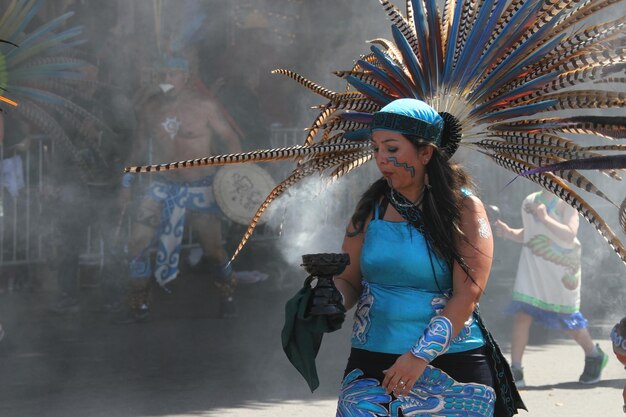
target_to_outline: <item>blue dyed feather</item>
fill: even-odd
[[[50,54],[53,55],[65,50],[70,50],[80,45],[86,44],[87,40],[85,39],[79,39],[69,42],[65,42],[63,43],[50,48]]]
[[[474,108],[470,113],[471,115],[483,113],[482,112],[491,106],[504,104],[508,101],[514,99],[519,96],[522,96],[530,91],[534,91],[549,83],[559,72],[554,72],[537,78],[522,85],[481,105]]]
[[[540,173],[567,170],[588,170],[592,169],[597,170],[622,169],[626,168],[626,154],[621,155],[601,156],[582,159],[576,159],[548,165],[534,168],[523,172],[518,175],[525,176]]]
[[[41,51],[47,49],[48,54],[54,47],[62,46],[64,41],[78,36],[82,31],[82,27],[75,27],[66,30],[58,34],[56,34],[34,45],[27,48],[23,46],[15,49],[8,54],[6,58],[11,60],[11,65],[18,65],[24,61],[33,57],[41,53]]]
[[[63,105],[65,100],[57,95],[44,90],[29,87],[17,86],[13,86],[10,91],[14,94],[18,94],[23,97],[38,102],[53,105]]]
[[[566,34],[563,34],[545,44],[529,55],[519,63],[514,62],[521,54],[527,53],[528,49],[535,47],[538,39],[541,39],[545,31],[553,26],[545,25],[532,36],[522,45],[514,51],[495,68],[476,89],[478,91],[495,91],[499,88],[519,75],[523,72],[525,67],[541,59],[559,43]],[[485,88],[494,77],[501,77],[498,81],[488,88]],[[515,69],[509,68],[515,64]]]
[[[72,11],[58,17],[43,25],[32,33],[29,33],[25,39],[19,41],[19,45],[22,50],[30,48],[34,44],[43,40],[49,37],[53,31],[59,28],[66,23],[67,19],[68,19],[75,14]],[[59,35],[53,33],[52,38]]]
[[[366,61],[362,60],[358,60],[357,63],[363,69],[370,72],[370,75],[387,88],[392,92],[396,93],[400,97],[404,95],[402,88],[397,81],[393,79],[385,72],[379,68],[372,64]]]
[[[24,32],[27,26],[31,21],[37,14],[43,5],[45,0],[38,0],[27,13],[13,34],[11,34],[11,38]],[[24,6],[22,5],[20,8]]]
[[[443,68],[440,34],[440,25],[437,8],[436,0],[426,0],[427,17],[428,27],[428,37],[430,49],[429,60],[431,71],[432,84],[431,93],[436,92],[440,84],[442,76],[441,76]]]
[[[487,114],[477,119],[482,122],[492,121],[532,115],[539,112],[544,111],[560,102],[557,100],[544,100],[544,101],[516,107],[506,109],[492,113]]]
[[[411,97],[416,98],[414,92],[414,87],[411,82],[407,80],[407,78],[402,69],[391,60],[387,55],[374,45],[370,48],[374,54],[383,67],[398,81],[404,86],[404,97]]]
[[[361,112],[346,112],[339,115],[342,119],[358,123],[362,123],[369,124],[371,123],[373,118],[373,114],[369,113]]]
[[[497,8],[492,14],[494,2],[497,0],[488,0],[482,5],[477,18],[471,30],[465,47],[461,53],[457,67],[456,73],[462,70],[461,77],[454,77],[460,80],[460,85],[464,85],[471,76],[475,67],[475,62],[480,58],[483,48],[485,47],[488,36],[490,36],[499,16]],[[503,9],[505,1],[500,1],[501,7]]]
[[[527,57],[521,62],[517,64],[514,70],[508,71],[505,74],[499,81],[492,86],[490,86],[490,91],[495,91],[510,81],[522,74],[526,67],[542,59],[547,53],[555,48],[561,41],[565,35],[563,34],[544,45]],[[554,79],[559,75],[558,71],[551,74]]]
[[[406,66],[413,79],[413,82],[418,90],[418,98],[423,99],[424,95],[427,90],[426,84],[423,75],[423,68],[407,40],[400,30],[394,25],[392,25],[392,33],[396,44],[401,53]]]
[[[543,4],[541,1],[536,2],[526,1],[507,24],[485,52],[477,63],[475,73],[478,78],[488,70],[489,65],[493,64],[496,58],[495,56],[502,53],[502,51],[507,50],[521,35],[527,22],[535,19]],[[478,87],[475,91],[481,91]]]
[[[343,133],[343,137],[347,140],[354,142],[363,142],[369,140],[371,136],[371,133],[369,128],[362,128],[364,129],[360,129]]]
[[[456,40],[458,36],[460,24],[460,18],[462,11],[463,1],[457,1],[455,7],[454,16],[452,20],[452,25],[449,32],[447,41],[448,43],[445,60],[444,71],[443,84],[448,87],[451,85],[452,80],[452,76],[454,72],[454,58],[456,51]]]
[[[423,74],[428,82],[428,89],[423,93],[427,96],[431,96],[434,90],[432,68],[430,60],[432,59],[429,53],[427,36],[428,30],[428,21],[424,7],[423,0],[411,0],[414,11],[414,24],[417,35],[420,52],[418,56],[419,56],[423,64]]]
[[[347,76],[346,79],[349,84],[350,84],[360,92],[375,102],[382,107],[383,106],[391,102],[394,99],[380,90],[364,82],[353,76]]]
[[[40,68],[41,67],[30,68],[19,73],[12,77],[12,82],[24,80],[27,81],[35,77],[40,78],[45,77],[51,79],[77,80],[84,79],[84,75],[77,71],[71,71],[71,68],[66,68],[60,65],[60,66]]]

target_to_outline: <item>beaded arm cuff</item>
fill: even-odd
[[[451,344],[453,331],[452,324],[448,318],[440,315],[432,318],[425,330],[423,334],[410,351],[413,355],[424,360],[429,363],[437,357],[445,353]]]

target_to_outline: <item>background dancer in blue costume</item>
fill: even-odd
[[[187,219],[199,232],[200,242],[205,254],[217,270],[216,283],[220,290],[220,314],[225,317],[234,315],[233,295],[236,282],[226,251],[222,246],[222,235],[218,208],[214,198],[212,186],[215,169],[203,172],[181,171],[175,175],[162,174],[153,179],[140,205],[135,210],[129,245],[129,271],[130,279],[127,310],[112,319],[115,323],[124,324],[137,323],[149,320],[149,289],[152,276],[162,287],[179,275],[179,264],[184,225]],[[171,56],[162,61],[160,87],[162,91],[150,100],[141,112],[138,136],[133,147],[132,159],[148,154],[147,150],[151,147],[154,155],[160,158],[183,158],[200,153],[211,153],[222,147],[231,152],[241,151],[239,137],[224,120],[221,111],[212,99],[197,92],[190,80],[190,65],[187,59]],[[127,192],[121,195],[122,201],[129,201],[129,188],[135,177],[131,175],[126,175],[123,182]],[[152,271],[150,251],[156,245],[156,268]]]
[[[473,314],[487,282],[492,262],[493,239],[483,204],[469,189],[468,178],[459,166],[448,161],[449,155],[444,150],[455,138],[456,122],[448,117],[446,124],[440,114],[420,100],[400,99],[389,104],[374,115],[372,126],[372,143],[376,164],[383,176],[364,193],[347,228],[342,250],[350,255],[351,264],[334,280],[348,310],[356,305],[352,338],[352,348],[338,402],[338,416],[352,416],[365,406],[384,415],[387,408],[391,415],[493,415],[497,386],[490,363],[485,337]]]

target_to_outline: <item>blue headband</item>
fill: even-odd
[[[371,130],[388,130],[398,132],[402,134],[416,136],[426,141],[431,142],[437,145],[441,145],[441,138],[444,125],[444,120],[434,109],[422,101],[415,99],[404,98],[395,100],[385,106],[378,112],[374,113]]]
[[[187,71],[189,71],[189,61],[183,58],[175,57],[164,57],[159,64],[162,69],[177,69]]]

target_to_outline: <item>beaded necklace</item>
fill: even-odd
[[[423,215],[422,210],[418,207],[420,206],[424,196],[425,190],[423,189],[420,197],[417,202],[413,203],[400,193],[394,189],[390,188],[387,194],[390,203],[399,214],[417,228],[420,232],[424,232]]]

